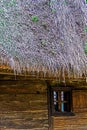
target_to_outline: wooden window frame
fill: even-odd
[[[50,108],[49,106],[50,110],[50,115],[53,116],[74,116],[75,114],[74,115],[73,111],[72,107],[73,109],[72,104],[72,89],[69,87],[50,87],[50,91],[49,89],[50,94],[49,98],[50,104]],[[58,112],[59,111],[54,112],[54,100],[53,93],[54,91],[59,92],[63,91],[64,92],[69,92],[70,94],[70,98],[69,96],[70,100],[69,98],[70,102],[69,107],[70,107],[70,111],[65,111],[67,112],[63,111],[65,112],[60,111]],[[61,104],[61,101],[60,102]]]

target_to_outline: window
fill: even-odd
[[[70,88],[68,87],[54,87],[52,88],[51,89],[51,99],[50,97],[51,101],[50,104],[51,102],[51,108],[50,106],[51,110],[51,114],[54,115],[67,115],[72,114],[71,110],[72,111],[71,107],[72,109],[72,93]]]

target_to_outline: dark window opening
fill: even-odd
[[[58,87],[54,87],[52,88],[51,89],[51,99],[50,97],[51,101],[51,114],[54,115],[59,115],[57,114],[62,115],[72,113],[72,94],[71,89],[67,87],[68,88],[62,87],[58,88],[60,87],[56,88]]]
[[[69,101],[70,97],[70,92],[58,91],[60,92],[53,91],[53,98],[54,104],[53,102],[54,106],[54,111],[62,112],[66,112],[64,111],[69,112],[70,112],[70,104],[69,106],[70,102],[70,99]]]

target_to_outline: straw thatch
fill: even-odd
[[[86,46],[87,38],[87,5],[86,0],[0,0],[0,62],[1,64],[5,63],[9,65],[11,68],[20,73],[24,70],[31,71],[38,71],[36,72],[43,71],[44,73],[48,72],[50,76],[50,74],[55,74],[56,76],[62,72],[64,76],[66,72],[69,75],[73,73],[75,75],[82,76],[83,73],[86,74],[87,64],[87,58],[84,50]]]

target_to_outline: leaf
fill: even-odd
[[[87,32],[87,24],[84,29],[85,32]]]
[[[38,20],[38,16],[32,16],[32,21],[34,22],[38,22],[39,18]]]
[[[87,52],[87,43],[85,43],[85,47],[84,50],[86,54]]]

